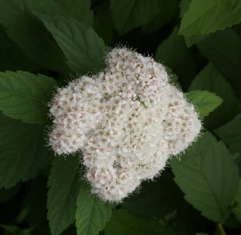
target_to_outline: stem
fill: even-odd
[[[219,223],[217,224],[217,228],[218,230],[220,235],[226,235],[226,233],[221,223]]]

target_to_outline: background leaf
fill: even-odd
[[[175,27],[171,34],[168,38],[163,41],[158,47],[155,56],[155,60],[158,61],[171,68],[173,72],[177,74],[180,79],[180,80],[184,81],[183,85],[188,84],[190,80],[191,79],[192,79],[195,73],[196,69],[195,59],[193,54],[191,50],[187,48],[187,47],[182,37],[177,35],[177,28]]]
[[[1,53],[0,60],[0,71],[11,70],[15,70],[13,71],[20,70],[24,70],[33,71],[39,69],[39,65],[36,64],[28,58],[24,52],[9,38],[5,31],[3,27],[0,26],[0,49]]]
[[[238,189],[235,196],[235,200],[234,198],[235,203],[237,203],[237,205],[233,208],[233,212],[238,220],[241,222],[241,179],[239,179]]]
[[[114,211],[110,221],[107,224],[105,230],[105,234],[108,235],[124,235],[122,234],[129,235],[159,235],[163,234],[168,235],[173,235],[173,233],[168,229],[156,221],[155,220],[147,219],[139,217],[135,217],[129,214],[127,210],[120,209]]]
[[[42,1],[38,1],[24,0],[1,0],[1,6],[0,23],[4,26],[8,35],[27,55],[30,59],[34,61],[40,65],[44,68],[59,72],[65,74],[69,75],[70,71],[65,61],[64,57],[62,53],[52,38],[46,30],[29,11],[33,10],[37,10],[40,12],[51,14],[61,14],[61,9],[52,1],[50,2],[46,0]]]
[[[189,87],[189,91],[198,90],[206,90],[210,92],[214,93],[224,100],[221,105],[205,119],[205,126],[209,128],[216,128],[230,120],[238,111],[238,103],[229,84],[222,75],[214,68],[212,64],[208,64],[194,79]]]
[[[77,201],[77,208],[75,216],[76,220],[77,234],[80,235],[93,235],[98,234],[98,232],[104,229],[106,222],[110,219],[112,211],[113,205],[106,202],[106,203],[101,200],[95,195],[91,194],[90,189],[88,186],[83,183],[82,184],[79,193]]]
[[[0,71],[0,108],[4,114],[12,118],[20,120],[27,123],[40,124],[46,124],[47,120],[47,115],[48,109],[47,104],[53,92],[54,85],[57,84],[55,80],[49,77],[42,75],[36,75],[26,72],[18,71],[17,73],[8,71],[4,73]]]
[[[216,222],[222,222],[226,219],[230,212],[229,206],[234,198],[237,189],[238,181],[238,170],[232,161],[232,157],[226,147],[222,142],[217,142],[215,138],[208,132],[198,139],[198,140],[191,148],[187,150],[180,160],[173,157],[170,162],[175,177],[175,181],[185,194],[185,199],[197,209],[201,211],[202,215]]]
[[[160,9],[160,1],[158,0],[147,1],[131,0],[124,0],[120,1],[116,0],[110,0],[111,4],[110,4],[112,12],[113,19],[115,23],[117,30],[120,35],[122,35],[133,29],[146,24],[151,21],[152,18],[159,13]]]
[[[66,157],[66,159],[62,156],[54,158],[48,182],[48,186],[50,187],[48,194],[47,206],[48,210],[48,218],[51,231],[51,234],[58,235],[72,223],[74,222],[76,207],[76,202],[79,190],[81,184],[80,180],[79,167],[79,156],[75,155]]]
[[[214,131],[223,141],[223,142],[227,144],[232,152],[239,152],[241,155],[241,129],[240,131],[241,123],[241,114],[239,114],[232,120],[223,126]]]
[[[181,203],[183,195],[173,180],[173,175],[170,171],[170,169],[165,169],[159,177],[152,182],[143,182],[140,189],[135,193],[124,200],[123,207],[133,214],[140,216],[154,217],[161,218],[174,211],[177,206]]]
[[[189,101],[190,102],[195,105],[199,114],[199,118],[202,119],[207,116],[209,115],[209,113],[216,109],[222,102],[222,99],[213,93],[206,91],[202,91],[198,90],[196,91],[192,91],[186,94],[186,96]]]
[[[39,19],[43,21],[48,30],[50,31],[62,50],[65,55],[67,59],[67,63],[72,70],[74,72],[78,75],[101,70],[104,66],[104,56],[106,49],[103,40],[99,38],[92,28],[86,26],[73,19],[68,19],[61,17],[57,16],[51,17],[46,15],[42,15],[35,12]]]
[[[226,77],[232,81],[241,85],[241,66],[240,68],[241,60],[241,52],[240,54],[241,46],[241,38],[234,30],[228,29],[224,31],[219,31],[215,33],[209,37],[198,44],[198,49],[203,53],[205,57],[209,59],[216,68],[223,73]]]
[[[37,176],[42,168],[43,168],[51,161],[53,153],[46,148],[46,144],[43,137],[43,127],[36,125],[22,123],[18,121],[11,119],[1,114],[0,117],[0,177],[0,188],[4,187],[9,188],[15,185],[21,181],[23,182]]]
[[[90,10],[91,6],[91,1],[89,0],[67,0],[56,0],[66,13],[66,15],[67,15],[78,20],[78,21],[83,22],[89,25],[92,25],[93,23],[93,12]]]
[[[241,7],[241,2],[238,0],[233,1],[231,8],[226,6],[230,4],[224,4],[224,2],[219,0],[215,0],[211,1],[207,0],[192,0],[190,4],[187,12],[185,13],[181,22],[180,30],[180,34],[184,34],[187,35],[191,34],[193,35],[210,33],[218,30],[222,30],[233,25],[237,24],[241,22],[241,17],[240,13]]]

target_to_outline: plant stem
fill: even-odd
[[[217,224],[217,228],[218,230],[220,235],[226,235],[226,233],[221,223],[219,223]]]

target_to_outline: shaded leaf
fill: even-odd
[[[35,12],[39,19],[45,24],[46,28],[50,31],[62,50],[65,55],[67,59],[67,63],[72,70],[74,72],[78,75],[101,70],[104,66],[104,56],[106,49],[103,40],[99,38],[92,28],[80,23],[76,20],[72,19],[68,19],[58,16],[50,17],[52,16],[43,15]]]
[[[0,60],[0,71],[11,70],[15,70],[13,71],[20,70],[24,70],[33,71],[39,69],[39,66],[28,58],[25,54],[8,36],[2,27],[0,25],[0,49],[1,53]]]
[[[31,227],[34,226],[39,226],[43,224],[46,220],[47,208],[46,201],[47,203],[47,184],[46,179],[42,177],[38,177],[38,178],[30,182],[28,191],[26,191],[24,199],[22,211],[23,210],[27,209],[27,214],[25,220],[26,221],[28,222]]]
[[[228,3],[224,4],[224,1],[216,0],[211,1],[207,0],[192,0],[189,6],[188,10],[184,15],[181,22],[180,31],[179,29],[180,34],[190,35],[205,34],[213,32],[218,30],[222,30],[233,25],[237,24],[241,22],[241,16],[240,12],[241,8],[241,2],[238,0],[234,0],[231,6]],[[226,6],[229,5],[229,7]]]
[[[234,201],[235,201],[236,205],[237,206],[233,208],[233,212],[236,218],[241,222],[241,179],[239,179],[238,189],[236,193]]]
[[[1,0],[1,6],[0,23],[4,26],[9,37],[26,53],[29,58],[39,64],[44,68],[63,73],[69,75],[70,71],[65,61],[64,57],[62,53],[52,38],[43,26],[38,22],[36,18],[32,16],[30,10],[36,10],[50,14],[54,14],[59,13],[58,8],[53,1],[50,2],[46,0],[44,1],[35,1],[27,0]]]
[[[186,94],[187,99],[193,104],[194,104],[197,109],[199,114],[199,118],[202,119],[207,116],[209,115],[209,113],[216,109],[222,102],[223,100],[219,97],[213,93],[207,91],[203,91],[197,90],[196,91],[192,91]]]
[[[153,17],[151,21],[149,23],[142,26],[142,31],[146,34],[148,34],[159,31],[161,28],[171,22],[176,15],[176,14],[178,10],[178,1],[176,0],[168,0],[170,1],[163,0],[159,0],[159,13]]]
[[[95,195],[91,194],[89,187],[83,183],[82,184],[79,193],[77,201],[77,210],[75,216],[76,220],[77,234],[80,235],[94,235],[98,234],[98,232],[104,229],[106,222],[110,219],[112,211],[113,205],[102,201]]]
[[[66,159],[62,156],[54,158],[52,165],[51,171],[49,176],[48,185],[50,188],[48,192],[48,198],[47,203],[48,213],[47,215],[49,222],[51,234],[58,235],[72,223],[74,222],[76,207],[76,201],[81,183],[79,179],[80,179],[79,171],[79,158],[76,154],[76,156],[70,156],[66,157]]]
[[[155,60],[160,62],[169,67],[178,75],[181,80],[182,77],[186,83],[189,80],[194,76],[196,68],[195,59],[193,54],[191,50],[187,48],[185,43],[182,37],[177,35],[177,29],[176,26],[170,36],[166,39],[158,46],[155,56]]]
[[[187,150],[180,160],[176,158],[172,158],[170,162],[175,177],[175,181],[185,194],[185,199],[197,209],[207,218],[216,222],[224,222],[230,212],[230,208],[229,207],[236,193],[238,182],[238,169],[234,164],[230,153],[222,142],[218,142],[211,134],[207,132],[201,137],[198,140],[191,148]]]
[[[182,199],[182,194],[177,186],[173,180],[173,175],[168,168],[153,182],[143,182],[141,186],[140,190],[124,200],[123,207],[127,209],[133,214],[140,216],[156,217],[160,218],[165,216],[175,210],[178,205]]]
[[[223,142],[227,144],[232,152],[237,152],[241,153],[241,129],[240,131],[241,123],[241,114],[239,114],[232,120],[216,130],[215,129],[215,133],[223,140]]]
[[[241,60],[241,37],[236,34],[234,30],[229,29],[217,32],[212,35],[198,44],[198,48],[204,55],[204,56],[208,58],[212,64],[228,78],[235,82],[241,83],[241,66],[240,68]]]
[[[67,0],[56,0],[62,8],[63,8],[67,15],[78,20],[78,21],[83,22],[89,25],[92,25],[93,23],[93,12],[90,10],[91,6],[91,1],[89,0]]]
[[[205,119],[205,124],[209,127],[216,128],[225,123],[233,117],[238,111],[238,103],[228,82],[224,78],[221,73],[220,73],[210,64],[208,64],[195,78],[189,87],[189,91],[198,90],[206,90],[210,92],[214,93],[218,96],[224,100],[221,105]]]
[[[122,234],[129,235],[163,235],[161,234],[169,235],[173,235],[172,231],[161,224],[157,221],[153,219],[147,219],[130,215],[127,210],[119,209],[120,210],[115,210],[112,215],[111,219],[107,224],[105,228],[105,234],[108,235],[124,235]]]
[[[1,114],[0,117],[0,175],[1,180],[0,183],[0,188],[2,187],[9,188],[15,185],[21,181],[23,182],[32,178],[39,174],[40,169],[44,168],[47,164],[51,161],[53,153],[49,151],[45,146],[46,144],[44,140],[43,127],[36,125],[22,123],[18,121],[11,119]]]
[[[0,203],[3,203],[9,200],[16,195],[19,191],[21,187],[20,188],[20,184],[16,185],[15,186],[8,189],[0,189]]]
[[[4,114],[12,118],[20,120],[24,122],[36,124],[46,124],[47,120],[47,115],[48,109],[47,104],[53,91],[55,85],[57,84],[55,80],[49,77],[42,75],[37,75],[26,72],[21,71],[15,72],[8,71],[4,73],[0,71],[0,110],[2,110]]]
[[[133,29],[146,24],[151,21],[153,17],[159,13],[160,9],[160,4],[159,0],[146,1],[132,0],[121,0],[123,1],[115,0],[111,0],[111,7],[113,19],[115,23],[117,30],[120,35],[122,35]]]

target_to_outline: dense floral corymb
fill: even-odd
[[[196,138],[202,127],[193,105],[187,102],[182,92],[170,84],[164,66],[150,58],[124,48],[115,48],[108,53],[105,60],[106,66],[105,70],[91,77],[83,76],[73,81],[63,88],[59,88],[50,104],[50,112],[53,119],[53,128],[49,135],[49,142],[54,151],[58,154],[67,154],[82,150],[81,160],[86,167],[86,176],[92,187],[92,191],[104,200],[113,201],[120,201],[139,186],[143,180],[152,179],[164,168],[169,157],[184,151]]]

